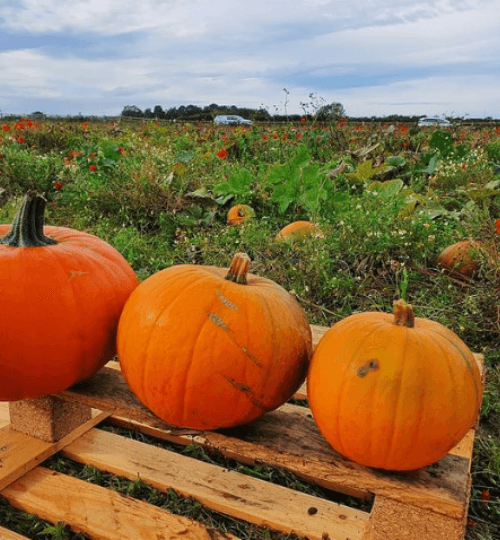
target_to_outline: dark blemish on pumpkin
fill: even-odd
[[[261,362],[244,347],[241,347],[242,352],[244,353],[253,364],[260,368],[264,367],[263,366],[262,362]]]
[[[309,515],[313,515],[317,513],[318,511],[319,510],[315,507],[311,507],[309,508],[308,508],[307,512]]]
[[[209,319],[222,329],[226,331],[230,331],[230,329],[228,325],[223,321],[219,315],[207,311],[206,313]]]
[[[236,305],[231,302],[228,298],[224,296],[220,290],[217,290],[216,293],[217,298],[228,308],[234,310],[240,309]]]
[[[376,371],[379,369],[380,365],[379,366],[379,361],[376,359],[370,359],[364,364],[358,368],[357,374],[360,378],[364,377],[371,372]]]
[[[225,377],[227,381],[239,391],[243,393],[250,399],[251,403],[266,413],[274,409],[267,407],[255,397],[250,387],[233,379],[234,378]]]

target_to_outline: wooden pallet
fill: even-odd
[[[236,537],[210,529],[199,523],[99,486],[45,468],[39,463],[58,452],[68,458],[132,480],[139,479],[161,490],[173,489],[178,494],[194,498],[209,509],[268,528],[318,540],[462,540],[464,536],[471,482],[470,470],[475,431],[471,430],[461,443],[437,464],[411,473],[388,473],[356,465],[335,453],[321,436],[307,407],[287,404],[247,426],[214,432],[171,429],[141,405],[125,384],[117,363],[111,362],[89,381],[62,392],[58,397],[69,403],[80,403],[93,408],[90,418],[55,442],[47,442],[13,429],[9,422],[9,404],[0,404],[0,493],[12,505],[54,523],[62,521],[92,538],[110,540],[141,540],[156,539],[213,540]],[[310,482],[337,492],[373,502],[371,511],[367,512],[296,491],[154,446],[96,428],[105,419],[117,425],[128,427],[164,440],[184,445],[195,444],[212,449],[246,464],[260,464],[287,470]],[[0,527],[0,539],[19,539],[25,538]],[[315,344],[326,329],[312,326]],[[305,386],[295,396],[305,399]],[[475,355],[481,368],[483,357]]]

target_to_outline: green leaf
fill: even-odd
[[[406,160],[401,156],[391,156],[387,158],[386,158],[385,162],[389,165],[393,167],[402,167],[406,164]]]
[[[175,159],[178,162],[187,163],[193,159],[194,159],[195,155],[193,152],[189,151],[183,151],[178,154]]]

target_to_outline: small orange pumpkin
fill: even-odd
[[[309,221],[299,220],[289,224],[279,231],[275,238],[279,241],[282,240],[292,240],[298,238],[304,237],[310,235],[314,235],[318,237],[324,237],[321,231],[317,225]]]
[[[316,424],[332,448],[352,461],[371,467],[393,470],[413,470],[429,465],[440,459],[462,439],[473,425],[479,413],[483,392],[480,371],[472,353],[457,335],[439,323],[423,318],[414,317],[411,306],[402,301],[396,301],[394,307],[394,315],[376,312],[361,313],[350,316],[333,325],[321,339],[314,353],[308,376],[308,399]]]
[[[442,269],[468,277],[472,277],[479,270],[481,262],[481,255],[485,250],[484,245],[480,242],[472,240],[467,240],[452,244],[444,249],[437,257],[437,266]]]
[[[241,205],[236,205],[230,208],[229,212],[228,210],[227,221],[228,225],[237,225],[241,224],[250,219],[255,217],[255,212],[250,206],[239,204]]]
[[[311,330],[302,309],[293,297],[275,282],[248,273],[250,259],[246,254],[236,253],[229,269],[198,265],[177,265],[158,272],[141,283],[128,300],[120,319],[118,331],[118,355],[125,380],[138,399],[156,415],[172,426],[204,430],[235,426],[249,422],[278,407],[290,398],[304,381],[312,352]]]
[[[0,225],[0,343],[0,401],[14,401],[57,393],[73,384],[94,374],[116,354],[116,333],[119,317],[126,300],[138,283],[137,277],[128,263],[117,250],[96,236],[64,227],[44,226],[45,199],[38,194],[28,193],[21,205],[12,225]]]

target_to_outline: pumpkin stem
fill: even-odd
[[[394,324],[410,328],[414,327],[415,319],[413,311],[411,304],[407,304],[404,300],[400,299],[401,300],[397,300],[393,303],[394,313]]]
[[[57,241],[43,234],[44,220],[44,212],[46,204],[46,200],[43,196],[30,190],[24,197],[19,208],[8,233],[0,238],[0,243],[5,244],[11,247],[39,247],[57,244]]]
[[[227,274],[225,278],[226,279],[239,284],[247,284],[247,276],[251,260],[249,256],[245,253],[236,253],[233,257],[230,267]]]

